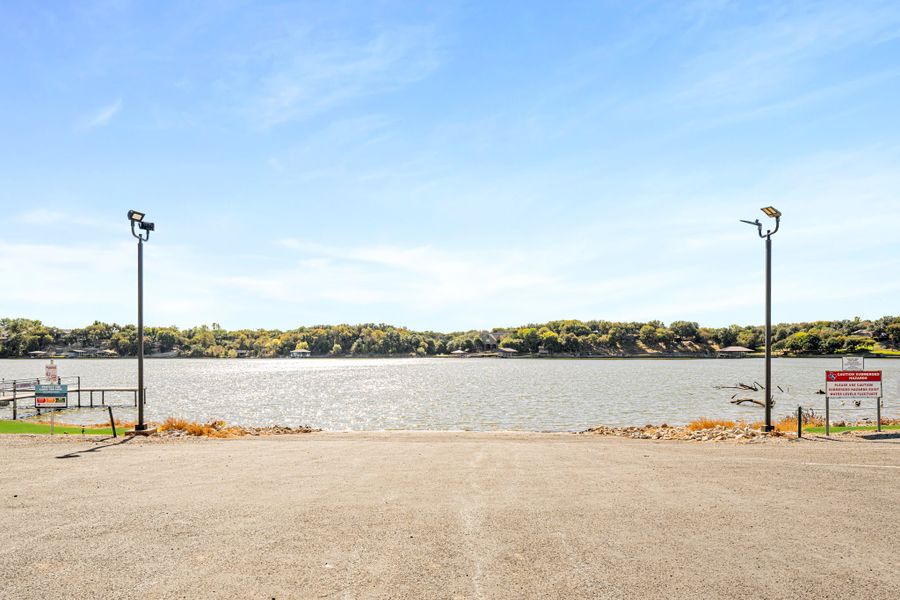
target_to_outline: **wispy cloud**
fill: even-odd
[[[76,130],[84,132],[108,125],[121,111],[123,106],[123,100],[120,98],[114,102],[99,109],[83,117],[76,126]]]
[[[900,18],[896,5],[866,6],[844,3],[825,3],[815,6],[803,4],[764,7],[759,10],[765,17],[759,22],[717,30],[713,36],[705,31],[698,32],[712,40],[707,50],[696,55],[683,65],[680,74],[680,88],[673,95],[674,102],[688,105],[737,104],[757,101],[783,91],[784,86],[799,87],[807,95],[810,88],[799,86],[820,71],[816,66],[823,57],[837,55],[849,47],[880,44],[890,38],[887,32],[895,32]]]
[[[252,62],[275,63],[259,82],[261,90],[252,104],[250,114],[255,122],[265,128],[292,121],[303,120],[358,98],[391,92],[426,76],[440,65],[436,32],[431,27],[395,27],[377,33],[362,41],[347,39],[321,41],[305,35],[287,38],[278,44],[271,45]]]
[[[109,222],[109,220],[93,216],[89,214],[85,215],[81,214],[72,214],[58,210],[43,208],[39,208],[20,213],[16,219],[23,224],[41,226],[50,226],[64,224],[83,226],[99,229],[110,230],[118,229]]]

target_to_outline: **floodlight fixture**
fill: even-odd
[[[144,337],[143,314],[143,243],[149,240],[150,232],[154,231],[155,227],[154,223],[145,221],[145,213],[134,210],[128,210],[128,216],[131,226],[132,236],[137,239],[138,263],[137,267],[138,285],[138,303],[137,341],[138,351],[138,379],[137,396],[138,417],[134,432],[148,432],[148,427],[144,420],[145,391],[144,378]]]
[[[773,430],[771,409],[773,404],[772,389],[772,373],[771,364],[772,352],[771,297],[772,269],[771,265],[772,249],[771,237],[779,230],[782,213],[771,205],[760,210],[769,217],[775,219],[775,227],[763,233],[763,226],[759,219],[753,221],[747,220],[740,221],[756,227],[760,238],[765,239],[766,255],[765,284],[765,382],[764,390],[765,398],[765,422],[763,430],[769,432]]]
[[[128,219],[130,220],[132,233],[135,238],[139,240],[139,242],[148,241],[150,232],[155,230],[155,227],[153,223],[145,221],[146,213],[134,210],[128,210]],[[146,233],[137,232],[135,226],[137,226],[138,229]]]

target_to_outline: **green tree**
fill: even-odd
[[[541,336],[537,329],[533,327],[527,327],[525,328],[521,328],[517,330],[516,337],[522,340],[528,352],[536,353],[541,344]]]
[[[644,324],[640,329],[639,333],[639,337],[640,341],[646,345],[654,345],[657,340],[657,329],[654,325],[650,324]]]
[[[554,352],[558,352],[562,349],[559,336],[557,333],[551,330],[547,329],[540,334],[541,344],[545,350],[552,353]]]
[[[525,343],[522,339],[514,337],[503,337],[499,343],[499,347],[504,348],[508,348],[516,350],[518,352],[523,352],[527,351],[527,347]]]
[[[737,334],[736,343],[741,346],[754,349],[759,345],[760,341],[755,331],[746,329]]]
[[[885,327],[886,336],[890,343],[896,346],[900,346],[900,321],[897,321],[890,324]]]
[[[699,334],[699,326],[697,322],[681,321],[675,321],[671,323],[669,328],[673,331],[674,335],[683,340],[688,341],[695,341]]]

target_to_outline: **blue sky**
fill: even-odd
[[[0,12],[0,315],[33,317],[61,326],[134,321],[135,250],[124,214],[130,208],[145,210],[158,227],[146,249],[147,322],[183,326],[216,321],[229,328],[374,321],[439,330],[478,328],[568,318],[695,320],[711,325],[762,322],[763,242],[740,219],[765,218],[758,209],[772,203],[786,214],[775,245],[775,321],[798,321],[900,314],[900,4],[894,2],[410,2],[3,2]]]

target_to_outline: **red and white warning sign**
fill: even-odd
[[[826,371],[826,395],[831,398],[882,398],[882,371]]]
[[[51,360],[50,364],[45,365],[45,378],[49,380],[52,383],[58,383],[58,374],[57,365]]]

